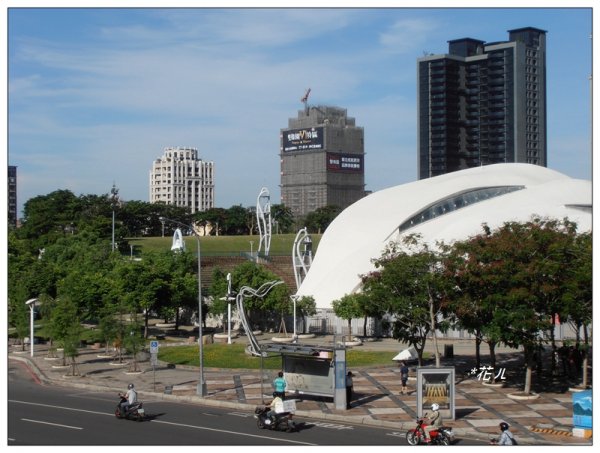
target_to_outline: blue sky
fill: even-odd
[[[447,52],[447,40],[469,37],[491,42],[507,40],[509,29],[531,26],[547,30],[548,166],[575,178],[592,179],[591,134],[592,8],[510,8],[498,9],[434,8],[230,9],[110,8],[16,8],[23,3],[9,0],[7,9],[8,107],[8,164],[18,166],[19,211],[28,198],[66,188],[77,194],[108,193],[114,182],[125,200],[148,200],[149,171],[153,160],[161,156],[166,146],[198,147],[201,158],[216,162],[216,207],[253,206],[262,186],[270,190],[272,203],[279,203],[279,132],[302,107],[300,100],[306,89],[311,87],[310,105],[332,105],[344,108],[365,131],[366,188],[373,191],[417,180],[416,124],[416,61],[425,52],[439,54]]]

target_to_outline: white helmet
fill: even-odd
[[[435,403],[433,405],[432,403],[431,410],[434,411],[438,411],[440,407],[439,404]]]

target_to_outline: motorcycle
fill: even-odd
[[[259,429],[266,429],[290,432],[297,430],[297,427],[294,421],[292,420],[293,414],[289,412],[278,413],[273,417],[269,417],[268,413],[271,409],[267,406],[256,406],[254,414],[254,418],[257,419],[257,425]]]
[[[122,409],[121,404],[127,401],[127,399],[124,394],[119,394],[120,400],[116,407],[115,412],[115,417],[120,419],[124,418],[141,422],[145,419],[145,411],[143,407],[143,403],[138,401],[132,405],[123,413]]]
[[[430,442],[425,441],[425,422],[425,418],[419,418],[417,421],[417,426],[413,429],[411,429],[407,432],[406,437],[407,442],[411,445],[418,445],[422,443],[428,443],[432,445],[450,445],[453,439],[454,435],[451,427],[442,426],[438,429],[429,432]]]

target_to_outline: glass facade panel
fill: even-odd
[[[524,189],[524,186],[498,186],[494,187],[490,187],[475,189],[455,194],[440,200],[420,211],[408,219],[399,226],[399,234],[415,226],[437,217],[441,216],[481,201],[497,197],[505,194]]]

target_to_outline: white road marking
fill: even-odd
[[[314,425],[323,428],[333,429],[340,430],[351,430],[355,429],[351,426],[332,423],[322,422],[312,422],[309,424]]]
[[[72,429],[82,430],[84,428],[73,426],[60,424],[47,422],[38,420],[35,420],[23,418],[20,420],[24,421],[48,425],[60,427]]]
[[[252,417],[252,414],[247,413],[235,412],[229,412],[228,415],[241,417],[244,418]]]
[[[296,444],[316,446],[316,444],[285,439],[259,435],[250,434],[232,431],[227,430],[204,427],[193,425],[189,425],[185,424],[162,421],[156,420],[151,420],[151,422],[184,427],[190,428],[210,431],[223,433],[243,436],[264,439],[274,440]]]
[[[49,405],[40,403],[36,403],[16,400],[8,400],[8,402],[15,403],[31,405],[36,406],[47,407],[51,408],[68,410],[72,411],[81,412],[99,415],[108,415],[114,417],[114,413],[109,413],[79,409],[67,407],[53,405]]]
[[[164,424],[168,425],[185,427],[190,428],[230,434],[265,439],[274,440],[296,444],[307,445],[318,445],[313,443],[302,442],[285,439],[275,438],[267,436],[256,435],[226,430],[205,427],[157,420],[150,420],[151,422]],[[108,413],[78,409],[61,406],[51,405],[15,400],[8,400],[8,402],[37,406],[54,408],[100,415],[106,415],[114,417],[114,413]]]

